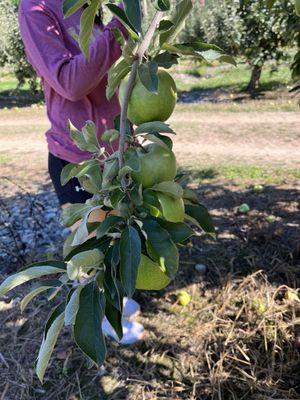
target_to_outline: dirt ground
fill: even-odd
[[[299,183],[296,178],[282,180],[279,185],[271,181],[266,182],[259,193],[254,189],[255,179],[243,181],[242,185],[221,176],[215,179],[205,179],[201,183],[191,180],[190,185],[195,188],[201,201],[207,205],[213,215],[218,234],[216,240],[203,236],[195,237],[189,247],[181,252],[181,267],[177,279],[165,290],[158,293],[137,293],[135,297],[142,305],[142,314],[139,319],[148,331],[145,340],[131,347],[122,347],[108,340],[108,358],[103,368],[88,370],[82,357],[72,345],[70,332],[66,329],[58,344],[43,386],[38,381],[34,372],[34,363],[42,336],[42,325],[51,309],[43,296],[31,303],[24,314],[20,315],[19,300],[30,286],[16,290],[16,300],[12,293],[0,300],[0,400],[153,400],[157,399],[218,400],[300,400],[300,321],[300,300],[298,290],[300,283],[300,224]],[[181,166],[195,171],[204,165],[226,164],[231,165],[261,165],[268,169],[278,165],[285,170],[299,168],[300,116],[295,112],[247,112],[225,113],[197,112],[179,106],[171,122],[178,134],[174,139],[176,155]],[[46,171],[47,153],[43,132],[48,127],[43,109],[27,108],[20,110],[0,110],[0,176],[5,176],[23,186],[36,197],[38,192],[43,194],[41,212],[47,208],[47,191],[52,191]],[[16,185],[1,179],[1,198],[9,207],[22,192]],[[184,308],[178,304],[177,296],[182,288],[192,295],[192,302]],[[241,214],[238,209],[245,202],[251,207],[249,214]],[[201,273],[194,267],[198,264],[205,266]]]
[[[198,113],[188,109],[182,112],[179,105],[177,111],[170,121],[177,134],[174,138],[174,148],[179,164],[184,167],[196,168],[200,165],[219,163],[226,164],[230,163],[237,164],[267,165],[297,168],[300,166],[299,148],[300,132],[300,114],[296,112],[242,112],[230,113],[220,112],[216,113],[206,112]],[[33,187],[43,180],[47,179],[46,169],[47,165],[47,149],[44,134],[48,127],[48,122],[43,108],[26,108],[24,109],[0,110],[0,156],[1,175],[16,179],[20,179],[26,187]]]

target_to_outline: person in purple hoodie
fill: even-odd
[[[65,19],[62,10],[62,0],[21,0],[19,11],[19,20],[21,36],[24,43],[27,57],[40,78],[44,93],[48,117],[51,125],[50,129],[46,133],[49,151],[48,168],[60,205],[63,207],[71,203],[84,203],[91,195],[82,189],[77,179],[73,179],[63,187],[60,182],[60,175],[63,168],[67,163],[78,163],[90,158],[90,154],[79,150],[71,139],[68,128],[68,121],[71,120],[74,126],[81,130],[87,120],[91,120],[96,124],[100,146],[106,147],[105,143],[101,141],[101,135],[107,127],[112,129],[115,117],[120,113],[120,106],[116,94],[109,102],[106,97],[107,73],[114,62],[118,60],[121,55],[121,49],[111,29],[116,28],[120,29],[126,39],[127,34],[125,29],[117,19],[113,18],[109,24],[104,27],[100,14],[96,16],[89,60],[82,54],[74,37],[79,33],[80,19],[84,8],[79,9],[76,13]],[[124,334],[123,343],[127,344],[137,341],[142,335],[143,327],[136,322],[129,321],[129,317],[136,315],[139,310],[139,305],[132,300],[126,300],[124,310]],[[107,321],[104,321],[103,328],[108,335],[116,337]],[[99,220],[104,216],[98,215]]]

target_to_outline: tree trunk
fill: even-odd
[[[258,88],[262,70],[262,66],[254,65],[252,69],[250,82],[249,83],[247,87],[247,90],[248,92],[252,92]]]

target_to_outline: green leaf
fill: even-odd
[[[76,145],[80,150],[89,152],[93,153],[97,153],[99,151],[99,147],[93,144],[89,143],[87,143],[83,134],[83,133],[74,126],[70,120],[69,122],[69,127],[70,135],[72,139]]]
[[[92,211],[94,207],[90,205],[86,204],[79,203],[71,204],[66,207],[63,208],[61,216],[61,223],[66,227],[70,227],[85,216],[88,212]]]
[[[200,204],[196,205],[190,205],[186,204],[185,207],[185,211],[187,216],[198,226],[203,229],[203,231],[209,234],[214,235],[215,235],[215,227],[212,219],[206,207]]]
[[[114,158],[107,160],[104,165],[102,187],[103,189],[108,188],[112,181],[117,177],[119,170],[119,165],[118,160],[117,158]]]
[[[171,238],[174,243],[180,243],[184,242],[192,236],[194,235],[194,230],[192,229],[187,225],[183,223],[176,223],[170,222],[163,220],[159,220],[159,222],[160,226],[166,230],[169,234]]]
[[[173,22],[172,22],[168,20],[161,20],[158,28],[159,31],[167,31],[173,27],[174,26]]]
[[[175,132],[171,129],[169,125],[163,122],[159,121],[150,121],[152,122],[147,122],[140,125],[136,128],[135,133],[135,134],[150,133],[158,132],[161,133],[168,133],[175,134]]]
[[[58,288],[62,286],[62,282],[59,280],[45,280],[40,282],[32,288],[31,292],[25,296],[22,300],[20,304],[21,309],[21,313],[23,313],[25,309],[31,300],[39,294],[49,289]]]
[[[37,360],[36,368],[36,372],[39,379],[42,382],[50,359],[59,335],[64,323],[64,314],[63,312],[56,317],[48,328],[47,332],[43,339],[39,352]]]
[[[170,19],[170,20],[174,25],[171,29],[167,31],[160,34],[160,45],[168,41],[169,42],[173,41],[181,30],[184,24],[186,19],[193,7],[192,1],[190,0],[184,0],[179,3],[178,3],[176,7],[175,12]]]
[[[82,133],[85,140],[87,144],[92,145],[90,146],[95,146],[95,148],[98,148],[99,147],[99,143],[97,137],[96,125],[95,124],[93,121],[87,121],[82,129]]]
[[[75,255],[68,261],[67,266],[67,272],[70,280],[76,280],[80,278],[84,273],[92,269],[97,268],[99,269],[104,259],[104,254],[100,250],[96,249],[92,249],[79,253]]]
[[[112,215],[110,215],[106,217],[106,218],[100,225],[97,230],[97,237],[98,239],[103,237],[104,236],[113,228],[117,225],[124,221],[121,217]]]
[[[82,187],[88,192],[92,194],[95,194],[101,189],[102,185],[102,171],[98,161],[97,160],[93,160],[89,162],[88,162],[85,168],[82,168],[80,172],[79,171],[76,175],[81,186]]]
[[[168,0],[156,0],[155,3],[155,8],[161,11],[168,11],[170,8],[170,1]]]
[[[128,19],[137,32],[141,32],[142,17],[141,12],[140,0],[124,0],[125,10],[126,16],[127,14]]]
[[[106,4],[106,5],[108,8],[115,16],[117,18],[120,20],[127,30],[130,36],[134,41],[138,41],[139,39],[138,33],[136,31],[134,27],[129,20],[125,13],[121,8],[114,4],[113,4],[109,3],[111,4]]]
[[[102,239],[98,239],[94,237],[92,238],[87,240],[87,241],[80,245],[75,247],[69,252],[65,258],[66,261],[68,261],[75,255],[83,251],[91,250],[95,248],[99,249],[100,251],[105,252],[109,246],[109,244],[111,240],[111,238],[103,237]]]
[[[191,56],[201,59],[199,60],[204,60],[209,63],[217,60],[217,61],[229,63],[235,66],[237,65],[233,57],[226,55],[222,49],[215,45],[199,42],[190,43],[174,44],[164,43],[163,48],[171,53],[175,53],[186,56]]]
[[[146,89],[151,92],[157,93],[158,89],[158,84],[159,84],[157,72],[158,72],[158,65],[154,62],[151,61],[144,64],[141,64],[138,68],[138,75],[141,82]]]
[[[172,67],[173,65],[177,65],[179,56],[176,54],[171,54],[170,52],[166,51],[165,52],[158,54],[155,58],[154,56],[153,61],[157,63],[159,67],[162,67],[168,69]]]
[[[65,310],[65,326],[75,325],[76,318],[79,308],[79,304],[80,294],[84,286],[82,285],[78,285],[75,290],[73,290],[67,303]]]
[[[161,138],[159,134],[155,133],[149,133],[147,134],[143,134],[143,139],[147,140],[151,142],[156,143],[165,148],[169,150],[169,142],[168,145],[165,141],[165,139]]]
[[[141,162],[139,156],[138,158],[138,153],[136,149],[132,148],[128,148],[124,154],[124,157],[125,165],[129,167],[134,171],[139,172],[141,169]]]
[[[29,268],[17,273],[12,275],[5,279],[0,286],[0,296],[4,295],[11,290],[20,285],[34,279],[39,278],[43,276],[55,274],[65,272],[65,268],[55,267],[48,265],[46,260],[45,264]]]
[[[122,317],[122,312],[116,308],[108,301],[106,301],[105,314],[109,322],[117,334],[120,340],[121,340],[123,336]]]
[[[73,14],[80,9],[83,5],[87,3],[87,0],[63,0],[63,13],[65,18]]]
[[[101,0],[92,0],[90,4],[83,12],[81,16],[80,23],[79,46],[82,52],[88,60],[89,59],[90,51],[90,45],[91,43],[95,17],[99,9],[102,2]]]
[[[137,277],[137,272],[141,257],[141,241],[138,233],[134,227],[128,225],[122,233],[120,243],[120,263],[121,271],[120,269],[122,283],[126,292],[129,297],[133,297],[132,296],[135,290],[136,281]]]
[[[106,130],[101,136],[101,140],[107,142],[111,142],[117,139],[118,139],[120,134],[118,130],[114,129],[108,129],[110,130]]]
[[[159,223],[154,220],[150,219],[145,219],[143,226],[148,238],[147,243],[147,248],[149,256],[159,263],[161,266],[167,273],[170,277],[174,276],[178,269],[179,261],[179,256],[178,251],[176,246],[171,239],[169,234],[166,230],[161,227]]]
[[[109,101],[111,99],[118,88],[121,82],[127,75],[130,72],[131,68],[127,61],[123,58],[122,58],[116,62],[110,69],[108,73],[108,82],[106,90],[106,96]]]
[[[166,181],[155,185],[150,189],[152,190],[168,194],[169,195],[172,197],[181,199],[183,195],[183,190],[181,186],[178,184],[172,181]]]
[[[73,164],[69,163],[62,169],[61,176],[60,175],[61,185],[63,186],[67,184],[72,178],[76,176],[77,173],[80,168],[80,165],[76,164]]]
[[[103,364],[106,354],[106,349],[105,342],[102,331],[102,322],[105,312],[105,298],[103,292],[101,292],[95,282],[91,282],[82,289],[79,298],[79,308],[76,317],[74,328],[74,335],[75,341],[81,351],[99,366]]]
[[[159,143],[163,142],[165,146],[163,147],[167,146],[168,148],[168,149],[172,150],[173,148],[173,143],[171,139],[167,136],[159,134],[158,132],[155,132],[151,135],[154,135],[157,139],[158,140],[161,142]]]
[[[183,199],[188,201],[194,204],[197,204],[198,206],[199,202],[197,196],[197,195],[194,190],[193,190],[186,188],[185,188],[183,192]]]

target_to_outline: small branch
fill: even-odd
[[[135,81],[138,69],[143,57],[149,46],[155,32],[157,26],[161,19],[163,14],[161,11],[157,11],[154,16],[152,21],[145,35],[136,52],[134,62],[133,62],[129,78],[125,88],[124,97],[121,106],[120,129],[119,152],[118,158],[120,170],[124,164],[124,155],[126,139],[126,129],[128,106],[131,94]],[[124,189],[127,187],[123,179],[122,186]]]

